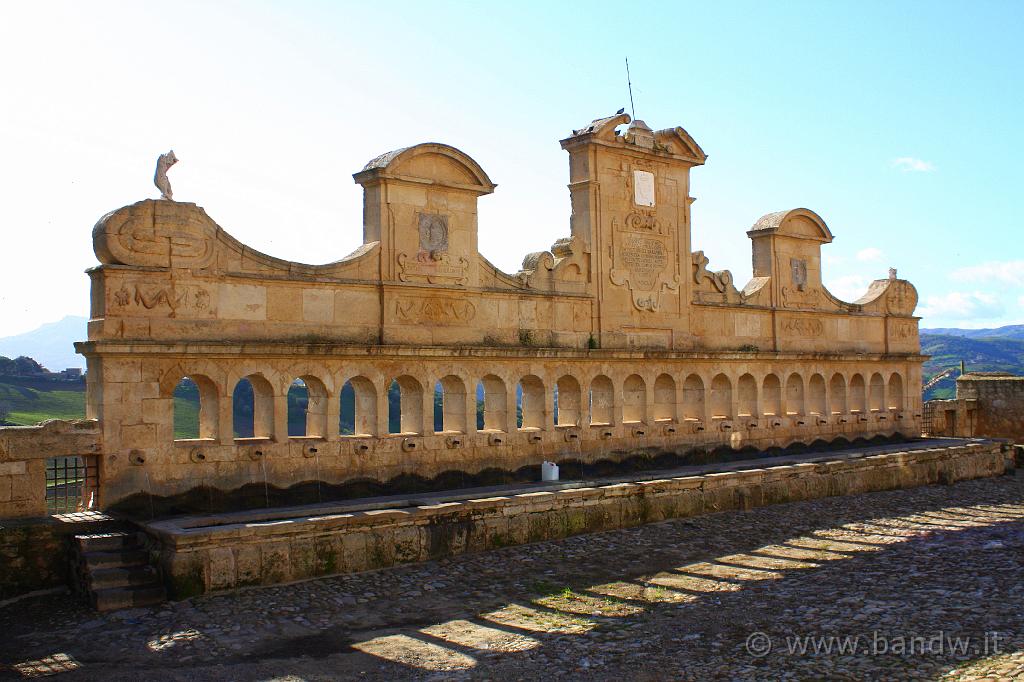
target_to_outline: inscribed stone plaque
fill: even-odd
[[[609,273],[612,284],[630,287],[634,306],[639,310],[648,311],[657,311],[660,306],[661,292],[663,288],[678,290],[678,277],[669,273],[670,255],[669,247],[660,239],[628,235],[623,235],[615,252],[615,265]]]
[[[634,184],[634,200],[636,205],[640,206],[651,207],[655,206],[655,191],[654,174],[650,172],[641,170],[633,170]]]
[[[639,288],[649,290],[653,288],[667,262],[665,246],[660,240],[637,237],[624,239],[620,251],[622,262],[630,272],[630,279]]]

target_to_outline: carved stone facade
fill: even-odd
[[[452,472],[512,471],[553,459],[622,458],[636,452],[680,452],[695,448],[759,448],[920,431],[921,362],[913,286],[895,278],[875,281],[865,296],[852,304],[837,300],[822,286],[820,247],[833,239],[823,219],[806,208],[767,214],[752,226],[754,277],[742,290],[691,246],[689,172],[707,157],[682,127],[654,131],[622,114],[597,120],[560,142],[569,155],[570,235],[526,257],[518,274],[503,274],[478,251],[477,201],[496,187],[476,161],[453,147],[429,142],[372,159],[354,178],[364,189],[363,246],[328,265],[306,265],[272,258],[236,241],[195,204],[148,199],[101,217],[92,234],[99,265],[91,270],[92,293],[88,340],[76,346],[88,361],[88,418],[98,420],[101,445],[99,504],[106,509],[141,491],[172,497],[202,486],[231,490],[258,480],[283,488],[316,478],[333,483],[367,479],[382,482],[410,474],[430,479]],[[174,440],[173,390],[183,376],[196,382],[201,399],[199,440]],[[232,392],[243,378],[254,390],[253,438],[234,438]],[[305,437],[287,436],[287,391],[300,378],[310,394]],[[352,435],[339,429],[340,395],[347,385],[355,394]],[[401,390],[401,430],[389,434],[388,392],[394,381]],[[439,382],[444,392],[444,428],[433,429],[434,385]],[[478,428],[476,398],[481,397],[484,428]]]

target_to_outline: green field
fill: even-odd
[[[7,415],[3,422],[7,425],[33,425],[49,419],[85,419],[85,403],[84,382],[64,382],[2,378],[0,382],[0,404],[6,408]],[[195,432],[198,421],[198,392],[194,395],[175,395],[175,438],[190,438],[198,436]]]
[[[199,406],[198,402],[177,396],[174,397],[174,430],[176,439],[198,438],[198,418]]]
[[[0,403],[6,408],[7,414],[4,420],[8,425],[32,425],[48,419],[81,419],[85,417],[84,383],[46,382],[24,382],[12,379],[2,379],[0,383]]]

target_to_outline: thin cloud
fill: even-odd
[[[900,157],[892,160],[892,165],[904,172],[930,172],[936,169],[932,163],[913,157]]]
[[[858,299],[866,293],[869,287],[871,280],[865,276],[855,274],[837,277],[826,282],[826,288],[835,296],[843,301],[852,302]]]
[[[936,295],[928,297],[925,305],[918,309],[918,314],[923,317],[960,320],[979,319],[991,319],[1001,317],[1005,311],[1001,302],[995,295],[983,292],[958,292],[954,291],[940,296]]]
[[[874,247],[868,247],[857,252],[856,256],[857,260],[867,262],[873,262],[882,260],[884,253],[882,250]]]
[[[1024,260],[1013,260],[1009,261],[989,261],[978,265],[961,267],[954,270],[950,273],[950,279],[961,282],[993,282],[1015,286],[1024,286]]]

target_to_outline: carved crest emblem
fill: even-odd
[[[419,247],[418,260],[424,261],[429,260],[438,261],[441,255],[447,253],[449,241],[448,236],[448,216],[441,214],[420,213],[418,217]]]
[[[917,293],[913,286],[908,282],[901,280],[890,280],[885,302],[887,311],[893,315],[908,316],[912,314],[917,304]]]
[[[469,262],[464,256],[453,256],[449,254],[449,216],[444,214],[419,213],[417,218],[418,238],[418,250],[414,257],[404,252],[397,255],[400,281],[423,281],[435,284],[451,284],[464,285],[468,283],[467,270]]]
[[[802,259],[792,258],[790,260],[791,280],[797,291],[804,292],[807,282],[807,267],[806,260]]]

